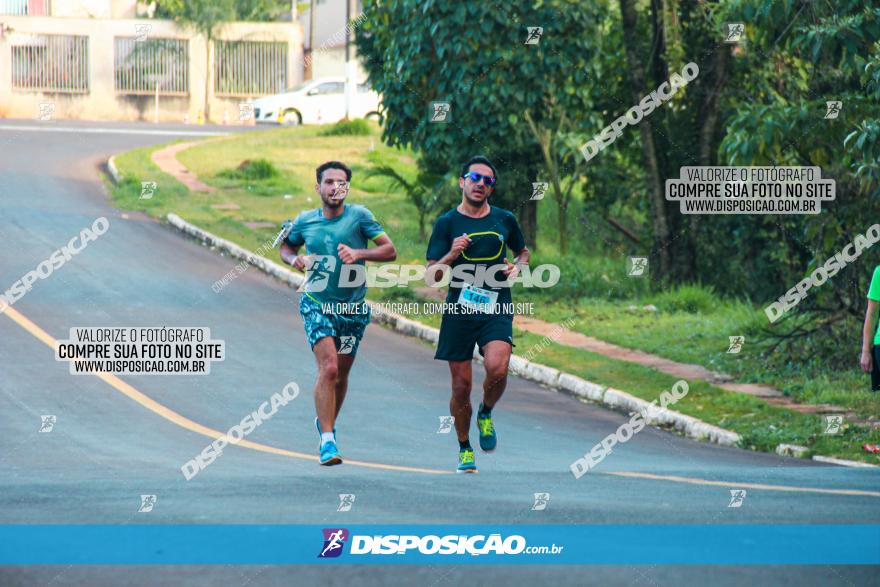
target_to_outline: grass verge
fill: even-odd
[[[400,263],[422,263],[426,240],[419,234],[415,207],[400,193],[387,193],[385,180],[377,177],[359,181],[371,167],[388,163],[413,178],[415,173],[413,153],[383,145],[373,125],[368,135],[327,136],[315,127],[282,128],[212,140],[180,153],[178,158],[204,182],[220,189],[217,193],[192,192],[153,165],[149,155],[159,147],[137,149],[115,157],[123,181],[112,189],[114,201],[121,208],[142,211],[162,220],[170,211],[213,233],[253,250],[274,238],[279,224],[302,210],[319,206],[319,200],[312,190],[316,162],[333,159],[346,161],[354,171],[351,199],[370,207],[398,246]],[[748,303],[719,299],[697,286],[651,295],[606,258],[573,256],[557,259],[548,243],[547,251],[536,256],[535,262],[557,262],[567,273],[582,276],[572,280],[570,289],[591,295],[572,298],[572,292],[543,290],[528,292],[541,319],[557,323],[574,317],[574,330],[621,345],[731,373],[746,381],[772,383],[799,401],[843,405],[867,417],[880,414],[880,396],[865,391],[859,374],[849,371],[841,378],[807,376],[801,373],[763,370],[756,351],[747,342],[740,355],[727,354],[728,335],[750,333],[760,316]],[[880,431],[847,424],[839,435],[824,435],[822,418],[773,407],[756,398],[727,391],[703,383],[691,382],[691,392],[674,409],[743,435],[743,447],[771,452],[780,442],[807,445],[814,453],[876,463],[877,459],[860,448],[864,442],[880,443]],[[655,370],[552,343],[535,360],[607,386],[616,387],[649,401],[676,380]],[[375,300],[422,301],[411,289],[372,289],[368,295]],[[247,160],[266,160],[277,173],[229,173]],[[521,353],[542,339],[538,335],[519,331],[517,344]],[[158,185],[151,199],[141,198],[141,181],[155,181]],[[436,328],[438,316],[411,316]],[[553,218],[544,211],[538,216],[542,227]],[[522,302],[528,294],[515,291],[514,298]]]

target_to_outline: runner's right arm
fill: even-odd
[[[874,344],[877,330],[878,312],[880,309],[880,266],[876,266],[869,287],[867,308],[863,330],[863,340],[862,351],[860,359],[860,365],[865,372],[871,372],[873,368],[873,360],[872,351]]]
[[[465,234],[460,235],[462,236],[457,237],[452,241],[452,245],[449,252],[438,260],[428,260],[427,265],[428,269],[434,265],[451,265],[471,243],[471,239]],[[433,276],[435,280],[439,279],[441,271],[438,267],[434,272]]]
[[[282,260],[286,263],[301,271],[305,271],[311,265],[311,256],[298,254],[299,249],[305,244],[298,223],[300,216],[292,223],[291,228],[281,245],[279,251]]]
[[[876,332],[878,317],[878,308],[880,305],[877,301],[869,300],[868,302],[863,331],[863,338],[862,353],[860,359],[860,365],[864,372],[870,373],[873,367],[872,362],[873,358],[872,353],[874,334]]]
[[[305,270],[309,264],[309,255],[298,255],[299,246],[295,247],[291,246],[287,242],[283,242],[280,248],[280,255],[282,260],[286,263],[301,271],[305,271]]]
[[[453,239],[449,233],[449,226],[442,217],[436,222],[430,238],[427,253],[427,268],[437,265],[443,265],[450,266],[471,243],[471,240],[465,233]],[[432,271],[433,282],[439,281],[442,271],[439,267]]]

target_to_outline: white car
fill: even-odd
[[[254,116],[257,123],[278,123],[287,125],[336,123],[345,117],[345,78],[328,78],[310,80],[276,95],[264,97],[254,100]],[[379,110],[379,95],[366,84],[358,84],[353,100],[351,118],[381,118]]]

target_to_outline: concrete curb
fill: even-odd
[[[671,428],[690,438],[712,442],[720,445],[735,446],[742,438],[737,433],[714,426],[695,418],[668,409],[660,411],[649,402],[617,389],[607,388],[551,367],[530,361],[519,356],[512,355],[509,369],[511,373],[558,391],[562,391],[583,399],[626,413],[651,410],[652,417],[648,418],[648,425]],[[244,249],[233,242],[223,239],[187,222],[175,214],[168,213],[167,222],[178,230],[213,248],[226,252],[231,256],[246,261],[266,273],[296,288],[303,283],[304,277],[278,264]],[[402,334],[418,338],[436,344],[439,336],[439,330],[422,324],[395,313],[385,311],[378,303],[369,301],[373,310],[376,322],[383,324]],[[475,350],[475,358],[480,359],[479,354]]]
[[[815,455],[810,458],[814,461],[842,466],[858,468],[878,468],[879,466],[873,464],[819,455]],[[809,452],[809,448],[804,446],[788,444],[781,444],[777,446],[775,453],[781,456],[790,456],[798,458],[804,458],[806,453]]]
[[[118,185],[120,182],[120,176],[117,168],[115,164],[115,157],[111,156],[108,160],[106,165],[108,173],[110,177],[114,184]]]
[[[812,458],[813,461],[855,468],[878,468],[878,465],[867,463],[829,457],[818,455],[814,455]]]
[[[827,463],[831,465],[839,465],[842,467],[853,467],[861,469],[875,469],[880,468],[880,465],[873,465],[870,463],[864,463],[860,461],[853,461],[831,457],[824,457],[821,455],[812,455],[811,460],[821,463]],[[776,449],[776,454],[786,457],[806,458],[804,457],[810,450],[808,447],[795,444],[780,444]]]
[[[804,458],[805,454],[809,451],[808,447],[798,445],[786,444],[779,444],[775,450],[776,454],[783,456],[789,456],[797,458]]]

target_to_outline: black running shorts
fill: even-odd
[[[514,347],[512,336],[512,315],[503,315],[486,319],[468,319],[453,315],[444,314],[441,323],[438,347],[434,358],[438,360],[453,361],[472,360],[475,346],[477,344],[482,355],[482,348],[490,341],[498,340],[506,342]]]

